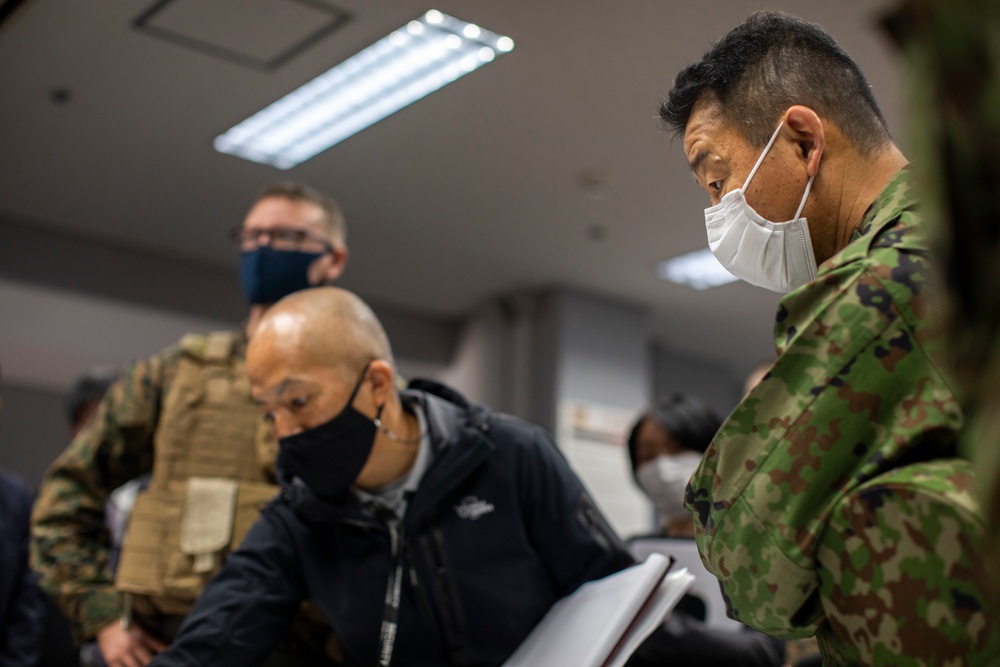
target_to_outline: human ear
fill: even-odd
[[[802,105],[793,105],[786,111],[783,119],[786,132],[790,135],[789,138],[797,144],[799,157],[803,161],[808,176],[815,176],[818,172],[818,168],[825,145],[825,133],[822,120],[816,112],[810,108]]]
[[[390,393],[395,390],[395,372],[391,364],[387,361],[380,359],[372,361],[369,365],[368,374],[371,383],[373,399],[377,405],[384,405],[388,400]]]
[[[320,264],[321,275],[318,276],[317,284],[328,284],[338,279],[342,274],[346,266],[349,253],[346,246],[334,246],[322,257],[316,262]]]

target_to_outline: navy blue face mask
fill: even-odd
[[[282,476],[290,475],[300,478],[316,495],[328,500],[337,499],[353,484],[366,462],[371,452],[377,431],[376,421],[380,418],[383,406],[379,407],[374,420],[365,416],[353,408],[352,403],[366,376],[368,365],[367,363],[343,410],[327,422],[294,435],[279,439],[280,452],[277,461],[277,466]]]
[[[267,246],[262,246],[253,250],[243,251],[240,256],[240,279],[249,303],[254,304],[273,304],[289,294],[312,286],[308,279],[308,267],[317,259],[323,256],[326,252],[283,251],[275,250]]]

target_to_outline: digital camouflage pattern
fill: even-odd
[[[1000,377],[1000,200],[1000,45],[1000,4],[994,0],[905,0],[884,23],[903,50],[908,76],[912,125],[910,133],[916,156],[916,171],[927,196],[944,270],[947,350],[966,401],[969,423],[962,444],[976,464],[980,496],[989,524],[985,548],[996,595],[1000,597]]]
[[[978,551],[958,553],[955,546],[975,542],[981,528],[977,509],[969,497],[966,465],[954,459],[962,415],[959,403],[934,360],[938,346],[927,322],[928,245],[906,169],[895,176],[868,210],[846,247],[819,267],[817,279],[781,299],[774,332],[778,357],[768,375],[747,395],[722,426],[687,488],[687,504],[695,514],[696,537],[705,565],[719,577],[733,617],[763,632],[788,637],[818,636],[826,664],[887,664],[878,657],[892,655],[891,665],[979,665],[991,649],[982,598],[972,575]],[[919,652],[931,626],[944,628],[933,657]]]
[[[172,346],[150,358],[131,364],[107,393],[90,425],[78,435],[48,470],[39,492],[33,516],[32,563],[39,575],[42,586],[68,616],[78,640],[92,639],[99,629],[120,618],[122,611],[121,595],[115,590],[114,575],[108,566],[110,537],[105,522],[105,504],[112,490],[153,469],[155,436],[164,398],[175,380],[183,353],[180,346]],[[235,336],[237,343],[232,350],[233,358],[242,358],[246,352],[243,336]],[[261,452],[263,462],[268,460],[266,452]]]

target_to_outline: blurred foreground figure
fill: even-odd
[[[993,0],[906,0],[885,23],[905,53],[909,70],[910,107],[913,121],[912,137],[917,153],[916,169],[935,220],[942,220],[938,239],[941,243],[947,323],[947,352],[954,365],[966,404],[968,424],[962,444],[975,461],[981,500],[989,522],[986,541],[987,569],[994,576],[994,593],[1000,598],[1000,211],[995,200],[1000,190],[1000,4]]]
[[[973,494],[973,467],[957,455],[957,437],[963,423],[960,405],[936,362],[940,349],[926,316],[926,288],[930,274],[927,237],[904,158],[892,141],[865,78],[853,60],[819,27],[780,13],[757,12],[723,38],[699,62],[681,71],[660,113],[666,125],[684,135],[684,150],[697,181],[712,198],[704,217],[710,248],[722,264],[745,281],[787,294],[779,305],[774,331],[778,360],[724,423],[691,480],[685,500],[695,514],[696,539],[705,564],[721,580],[733,617],[766,633],[788,637],[817,636],[825,664],[986,665],[995,657],[1000,638],[992,634],[980,579],[983,518]]]
[[[247,367],[254,398],[272,422],[280,443],[278,470],[283,493],[270,504],[196,604],[174,644],[153,662],[158,667],[230,667],[256,665],[275,643],[303,599],[313,600],[333,627],[349,667],[473,665],[480,667],[500,666],[556,601],[589,580],[604,577],[633,563],[630,556],[543,429],[469,402],[447,387],[426,380],[397,391],[394,358],[382,327],[368,307],[352,293],[328,287],[298,292],[273,306],[247,348]]]
[[[28,563],[28,551],[32,492],[22,480],[0,469],[0,664],[4,667],[35,667],[40,660],[46,616],[44,595],[38,585]]]
[[[347,259],[343,218],[335,202],[303,185],[281,182],[263,190],[232,238],[240,250],[240,275],[250,308],[245,330],[187,335],[177,344],[126,368],[105,396],[93,418],[46,473],[34,512],[32,558],[44,587],[68,616],[78,642],[96,641],[104,661],[111,667],[144,665],[171,640],[183,618],[228,551],[237,545],[265,502],[276,493],[273,468],[276,446],[270,426],[260,418],[250,397],[244,362],[246,341],[272,303],[294,291],[337,279]],[[116,572],[105,512],[108,498],[125,484],[135,499]],[[282,664],[315,664],[313,652],[297,648]],[[151,473],[148,488],[133,481]]]
[[[32,493],[22,480],[0,469],[0,667],[36,667],[41,657],[46,615],[44,594],[38,586],[28,562]],[[0,399],[0,413],[3,406]]]

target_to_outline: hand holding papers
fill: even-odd
[[[549,667],[553,665],[572,665],[576,667],[621,667],[640,644],[662,621],[692,584],[695,578],[685,570],[666,574],[671,562],[662,554],[651,554],[646,561],[599,580],[586,583],[572,594],[559,601],[505,663],[503,667]]]

